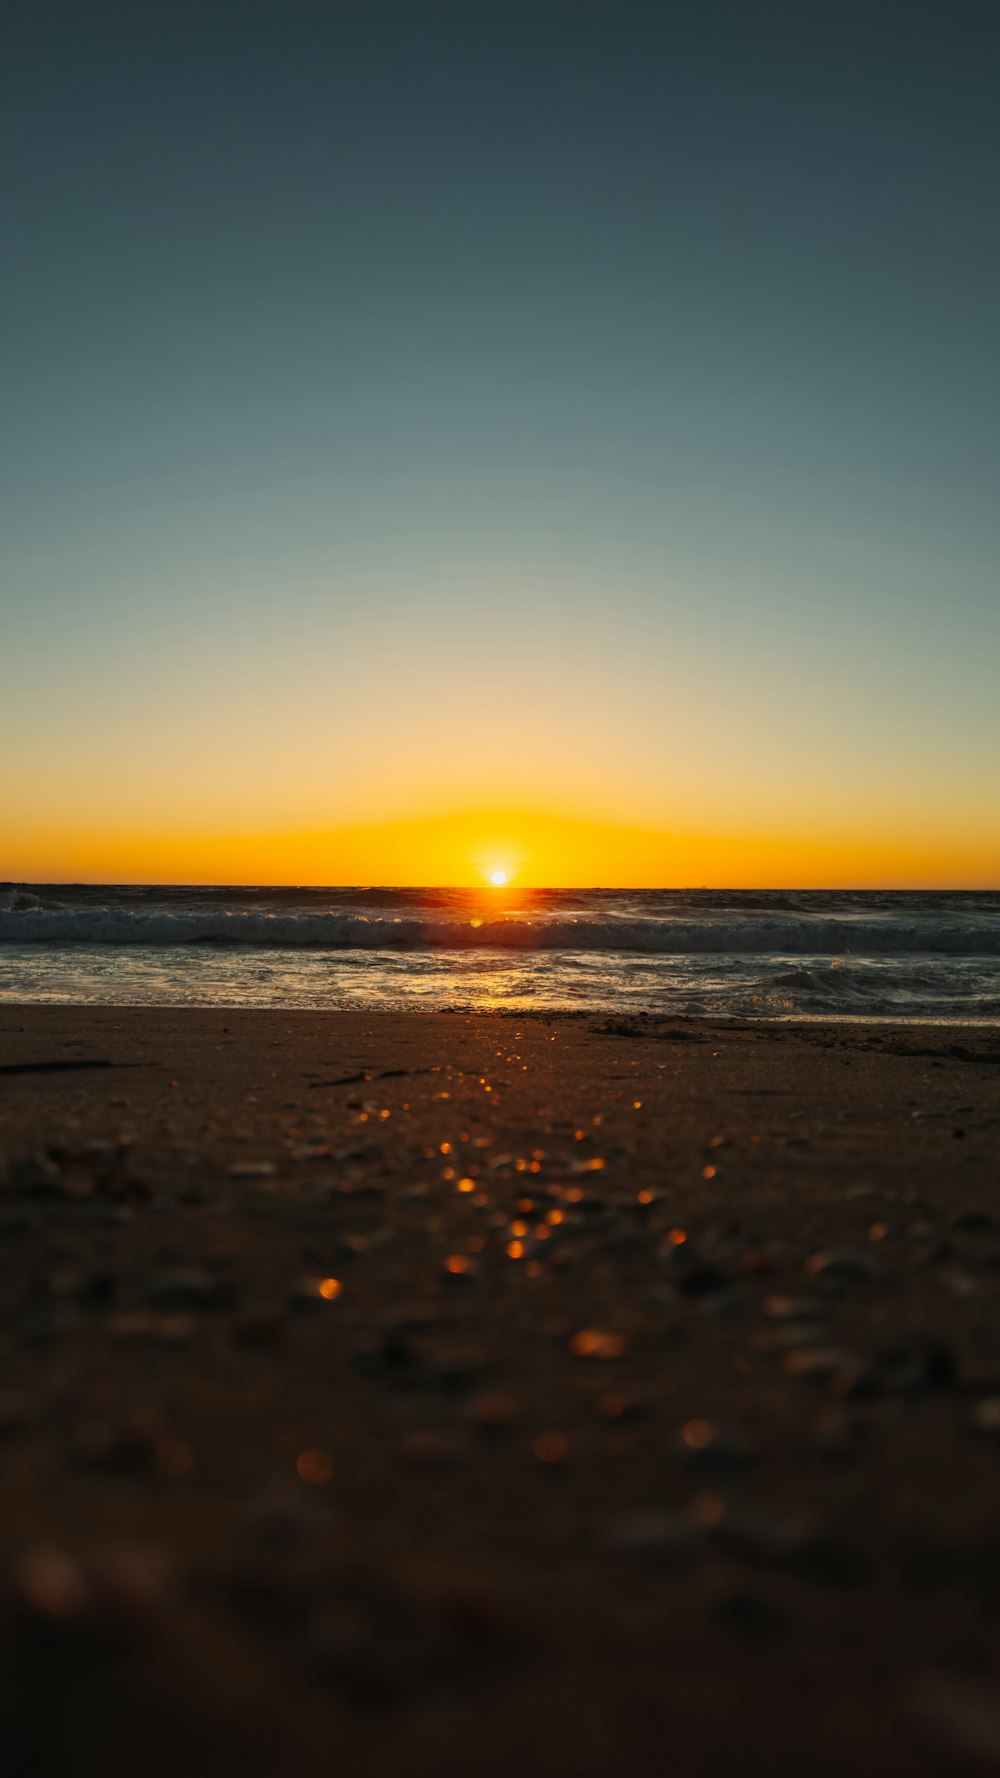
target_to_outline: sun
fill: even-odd
[[[506,885],[508,881],[508,871],[499,868],[491,871],[489,879],[491,884],[495,887],[502,887]]]

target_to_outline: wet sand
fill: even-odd
[[[679,1024],[676,1020],[2,1007],[0,1011],[0,1334],[0,1767],[6,1775],[175,1773],[503,1775],[941,1773],[1000,1766],[1000,1033],[981,1029]]]

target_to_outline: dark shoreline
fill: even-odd
[[[1000,1731],[993,1681],[1000,1628],[997,1497],[1000,1426],[1000,1083],[995,1034],[984,1027],[612,1019],[607,1017],[45,1006],[0,1006],[0,1066],[66,1065],[0,1075],[0,1321],[6,1373],[0,1399],[0,1754],[12,1774],[273,1774],[420,1772],[434,1778],[606,1778],[654,1772],[784,1778],[990,1770]]]

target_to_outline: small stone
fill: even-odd
[[[951,1226],[955,1231],[974,1233],[1000,1233],[1000,1219],[984,1211],[978,1210],[968,1210],[957,1214],[952,1218]]]
[[[24,1604],[40,1617],[59,1620],[72,1619],[84,1614],[90,1602],[90,1588],[83,1567],[73,1555],[53,1544],[46,1543],[32,1546],[21,1555],[14,1564],[14,1578]]]
[[[763,1312],[770,1318],[783,1321],[811,1321],[823,1314],[823,1306],[814,1298],[800,1298],[785,1296],[771,1295],[764,1299]]]
[[[63,1171],[59,1187],[60,1195],[68,1199],[79,1202],[93,1198],[96,1193],[96,1184],[93,1176],[82,1171]]]
[[[954,1353],[947,1346],[930,1344],[885,1351],[878,1356],[876,1367],[880,1388],[892,1393],[916,1393],[928,1390],[950,1390],[956,1383],[958,1367]]]
[[[306,1313],[324,1311],[342,1295],[341,1281],[331,1276],[317,1274],[303,1276],[296,1280],[289,1293],[287,1301],[289,1309],[294,1313]]]
[[[829,1380],[833,1394],[845,1399],[877,1395],[883,1390],[884,1384],[876,1365],[861,1357],[851,1355],[845,1363],[838,1367]]]
[[[648,1403],[631,1393],[627,1394],[617,1390],[609,1390],[602,1393],[596,1400],[596,1410],[600,1417],[607,1422],[613,1423],[642,1418],[648,1411]]]
[[[847,1284],[872,1282],[876,1275],[875,1265],[870,1255],[861,1251],[841,1250],[816,1252],[806,1261],[805,1268],[810,1275],[821,1281]]]
[[[122,1204],[102,1203],[99,1208],[98,1219],[103,1225],[113,1228],[128,1227],[134,1221],[134,1210]]]
[[[820,1384],[828,1382],[841,1371],[848,1371],[856,1362],[854,1355],[840,1347],[809,1347],[788,1353],[783,1362],[784,1373],[796,1381]]]
[[[549,1430],[538,1434],[532,1442],[532,1451],[537,1460],[548,1468],[560,1468],[568,1462],[571,1454],[571,1441],[565,1433],[555,1430]]]
[[[923,1268],[927,1267],[948,1265],[956,1257],[956,1249],[953,1242],[945,1240],[936,1242],[931,1246],[914,1256],[914,1264]]]
[[[328,1485],[335,1475],[336,1465],[331,1453],[320,1447],[308,1447],[300,1451],[296,1460],[296,1472],[303,1483],[311,1487],[322,1487]]]
[[[49,1156],[39,1153],[23,1157],[11,1163],[7,1171],[7,1187],[11,1192],[42,1195],[59,1192],[61,1181],[61,1169]]]
[[[688,1240],[678,1241],[671,1234],[658,1250],[659,1256],[667,1267],[672,1284],[682,1295],[695,1297],[721,1289],[730,1283],[729,1275],[714,1262],[702,1254]]]
[[[274,1176],[277,1170],[274,1162],[262,1159],[257,1160],[246,1160],[234,1163],[228,1169],[228,1173],[231,1178],[241,1180],[268,1179]]]
[[[349,1233],[342,1238],[341,1247],[355,1257],[372,1252],[396,1240],[395,1228],[387,1221],[373,1227],[369,1227],[365,1232]]]
[[[767,1275],[773,1270],[773,1257],[769,1257],[769,1253],[758,1250],[751,1250],[743,1255],[740,1263],[743,1271],[751,1276],[756,1277]]]
[[[86,1618],[100,1619],[105,1628],[116,1621],[123,1630],[138,1615],[145,1616],[161,1603],[173,1574],[173,1562],[169,1552],[155,1545],[121,1539],[92,1547],[83,1559],[67,1550],[49,1543],[32,1546],[14,1564],[14,1577],[24,1605],[40,1617],[67,1624]]]
[[[681,1430],[680,1439],[681,1453],[691,1467],[706,1473],[723,1473],[739,1471],[750,1467],[756,1460],[747,1442],[737,1430],[706,1418],[688,1421]]]
[[[381,1336],[374,1339],[364,1337],[352,1343],[349,1349],[349,1358],[353,1367],[364,1375],[377,1378],[405,1378],[412,1374],[416,1356],[414,1343],[404,1330],[387,1329]]]
[[[569,1348],[573,1356],[607,1361],[619,1359],[624,1356],[628,1349],[628,1338],[622,1334],[609,1329],[595,1328],[586,1328],[573,1335],[569,1342]]]
[[[669,1195],[666,1191],[644,1188],[637,1193],[633,1207],[640,1212],[649,1212],[663,1208],[668,1201]]]
[[[470,1283],[478,1277],[480,1270],[478,1262],[471,1255],[456,1252],[447,1255],[443,1267],[446,1280],[451,1284]]]
[[[114,1296],[117,1282],[113,1274],[106,1272],[84,1272],[71,1267],[58,1269],[49,1276],[49,1288],[53,1296],[75,1299],[82,1304],[99,1305],[106,1303]]]

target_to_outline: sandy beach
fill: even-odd
[[[0,1011],[0,1115],[3,1386],[0,1392],[0,1763],[5,1774],[400,1774],[766,1774],[984,1771],[1000,1765],[998,1586],[1000,1579],[1000,1036],[987,1028],[685,1023],[649,1019],[5,1006]]]

